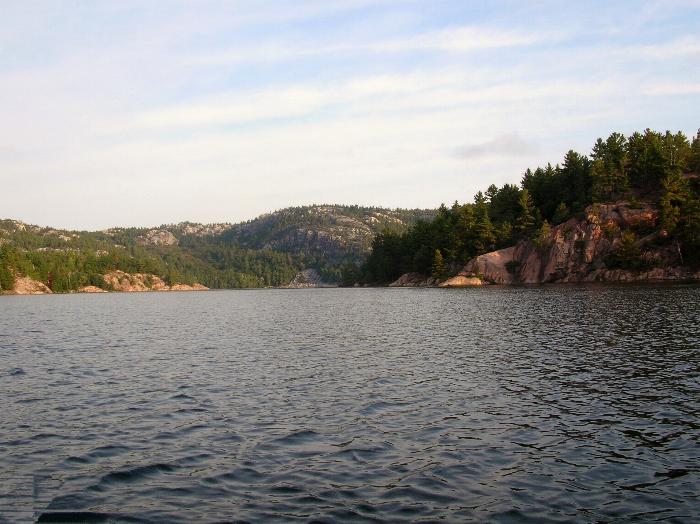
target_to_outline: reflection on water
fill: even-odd
[[[689,522],[700,519],[700,287],[680,286],[589,286],[447,290],[358,289],[237,291],[202,293],[80,295],[0,298],[0,518],[32,520],[33,507],[39,520],[190,522],[194,520],[305,521],[457,521],[536,522],[654,520]]]

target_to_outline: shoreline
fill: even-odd
[[[397,290],[429,290],[437,289],[449,291],[469,289],[486,289],[490,288],[501,289],[513,288],[518,289],[523,289],[559,287],[593,287],[674,286],[700,285],[700,279],[679,279],[677,280],[655,280],[621,281],[608,282],[604,281],[594,282],[565,282],[508,284],[488,283],[482,285],[460,286],[378,286],[320,287],[316,288],[312,287],[299,288],[279,287],[222,288],[182,290],[115,291],[91,292],[70,291],[66,292],[36,293],[26,293],[0,292],[0,297],[54,296],[79,295],[93,295],[116,294],[123,295],[136,294],[175,293],[240,291],[274,291],[335,290],[374,290],[378,289]]]

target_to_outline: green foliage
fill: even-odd
[[[616,250],[611,253],[605,261],[607,266],[612,269],[622,269],[626,270],[639,271],[646,268],[645,262],[642,258],[642,254],[637,242],[637,237],[632,231],[623,231],[621,238],[620,243]]]
[[[547,220],[544,220],[538,231],[533,239],[533,244],[539,247],[546,247],[548,242],[551,231],[551,227]]]
[[[685,177],[677,174],[673,174],[666,177],[662,183],[663,193],[660,202],[660,211],[661,225],[677,243],[681,263],[695,266],[700,265],[700,180],[696,177]]]
[[[533,234],[535,226],[535,208],[529,192],[527,189],[523,189],[518,199],[519,211],[515,229],[521,238],[528,238]]]
[[[673,174],[666,177],[662,182],[663,194],[660,200],[660,209],[661,227],[669,231],[675,231],[681,217],[681,209],[686,203],[690,195],[690,193],[687,181],[679,174]]]
[[[571,215],[569,209],[563,201],[557,207],[555,211],[552,219],[552,223],[556,225],[564,222],[569,219]]]
[[[0,245],[0,290],[8,291],[14,287],[14,276],[11,269],[13,266],[12,254],[8,245]]]
[[[696,174],[700,175],[700,128],[696,135],[693,139],[688,156],[688,168]]]
[[[341,276],[340,281],[340,287],[350,287],[359,282],[361,278],[361,274],[360,267],[356,264],[354,262],[348,261],[340,268],[340,272]]]
[[[605,141],[599,138],[594,145],[591,157],[593,161],[591,168],[592,198],[598,202],[603,202],[616,199],[629,188],[629,183],[626,170],[627,158],[627,140],[625,136],[615,132],[610,135]]]
[[[443,256],[440,250],[436,248],[434,255],[432,265],[432,269],[431,273],[432,277],[441,280],[445,278],[447,272]]]

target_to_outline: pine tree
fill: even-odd
[[[551,227],[547,220],[544,220],[537,233],[533,242],[536,246],[540,247],[544,246],[548,242],[551,231]]]
[[[681,175],[676,173],[666,177],[662,183],[664,192],[660,200],[660,215],[662,227],[670,233],[674,233],[681,216],[681,209],[689,197],[690,193],[687,181]]]
[[[445,277],[446,273],[446,269],[442,253],[439,249],[435,249],[432,266],[432,277],[436,279],[441,280]]]
[[[699,129],[696,136],[693,139],[689,154],[688,167],[691,170],[700,175],[700,129]]]
[[[535,222],[535,208],[529,193],[528,189],[523,189],[520,195],[519,202],[520,212],[516,222],[516,230],[519,235],[524,238],[528,237],[532,233]]]
[[[493,249],[496,238],[491,220],[489,214],[488,206],[483,196],[480,191],[475,198],[474,211],[475,224],[474,225],[474,238],[473,243],[476,251],[480,254]]]
[[[7,291],[11,290],[14,286],[14,276],[9,268],[0,261],[0,291]]]
[[[564,202],[561,202],[557,207],[553,216],[552,223],[556,225],[564,222],[569,219],[570,215],[570,211]]]

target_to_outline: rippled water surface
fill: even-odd
[[[700,514],[700,286],[669,286],[496,288],[456,290],[355,289],[229,291],[218,292],[0,297],[0,520],[146,522],[291,521],[490,521],[494,522],[635,521],[698,522]]]

